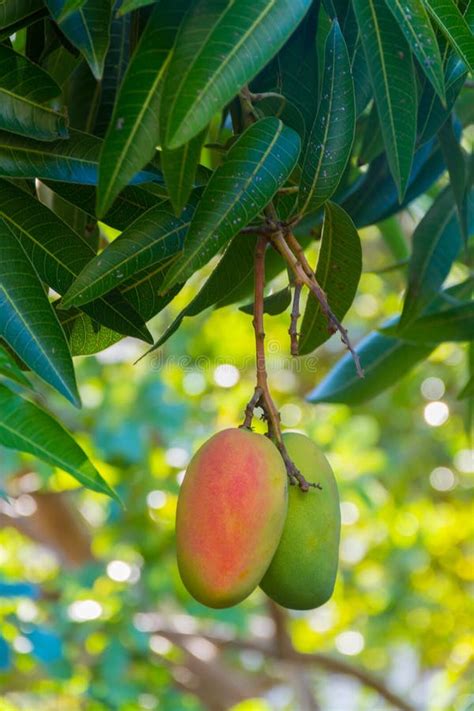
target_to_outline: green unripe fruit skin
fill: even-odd
[[[308,481],[321,484],[322,490],[312,488],[307,492],[303,492],[296,486],[289,488],[288,512],[280,543],[260,586],[270,598],[286,608],[298,610],[314,609],[329,600],[333,592],[337,571],[340,534],[340,507],[336,481],[328,461],[316,445],[306,436],[295,433],[286,433],[283,439],[290,457]]]
[[[189,592],[196,600],[209,607],[222,608],[234,605],[248,596],[258,585],[274,554],[280,538],[287,512],[287,478],[285,466],[278,450],[268,438],[244,429],[227,429],[213,436],[198,450],[188,466],[178,499],[176,522],[177,561],[182,581]]]

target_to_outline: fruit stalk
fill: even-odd
[[[309,483],[295,465],[289,456],[283,441],[280,424],[280,414],[269,392],[265,353],[264,309],[265,261],[265,256],[268,240],[264,235],[260,235],[257,241],[255,253],[255,289],[253,325],[255,334],[256,354],[256,387],[252,398],[246,408],[243,427],[250,428],[254,410],[256,406],[262,407],[268,426],[268,432],[271,439],[273,439],[284,461],[290,484],[299,486],[302,491],[308,491],[311,486],[316,486]]]

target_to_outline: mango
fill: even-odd
[[[322,489],[312,488],[307,492],[303,492],[297,487],[290,487],[287,516],[280,543],[260,586],[271,599],[288,609],[303,610],[316,608],[326,602],[332,595],[337,572],[340,534],[340,507],[336,481],[328,461],[315,443],[302,434],[286,433],[282,437],[290,457],[308,481],[321,484]]]
[[[265,436],[243,429],[227,429],[211,437],[196,453],[188,466],[178,499],[176,522],[176,539],[178,568],[184,585],[194,598],[208,607],[221,608],[232,606],[243,600],[257,587],[275,552],[282,532],[287,510],[287,477],[284,462],[276,446]]]

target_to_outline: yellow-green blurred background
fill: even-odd
[[[174,515],[180,482],[190,456],[214,431],[238,425],[254,384],[252,317],[230,307],[187,320],[162,350],[132,365],[145,349],[138,341],[124,340],[99,355],[77,360],[83,411],[77,411],[43,388],[43,401],[77,437],[107,481],[117,488],[125,504],[124,510],[104,496],[77,488],[72,478],[15,452],[0,449],[0,468],[9,499],[0,501],[0,711],[110,711],[232,709],[255,711],[301,709],[329,711],[381,711],[395,707],[373,688],[372,678],[416,709],[464,711],[474,708],[472,680],[473,609],[469,589],[474,577],[472,485],[472,443],[469,438],[468,404],[455,399],[465,380],[465,348],[445,343],[399,383],[363,406],[311,405],[303,399],[344,352],[336,335],[313,356],[297,361],[289,357],[288,314],[265,319],[270,386],[281,411],[283,427],[303,431],[325,450],[339,482],[343,525],[338,579],[332,600],[314,612],[281,614],[258,590],[238,607],[214,612],[192,601],[179,580],[174,555]],[[392,259],[375,228],[363,231],[364,275],[346,322],[355,342],[399,309],[404,272],[375,273]],[[202,275],[190,283],[150,328],[157,337],[201,284]],[[416,211],[403,216],[407,233],[417,219]],[[296,653],[316,655],[303,661]],[[281,639],[285,627],[290,639]],[[328,659],[340,662],[334,669]]]

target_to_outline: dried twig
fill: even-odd
[[[288,332],[290,336],[290,349],[291,355],[296,357],[299,353],[298,344],[298,336],[297,325],[300,314],[300,297],[303,284],[299,281],[295,283],[294,289],[293,302],[291,314],[290,326]]]
[[[307,261],[302,248],[294,236],[289,233],[285,237],[281,231],[272,237],[272,243],[283,257],[292,270],[296,279],[302,282],[312,293],[320,304],[322,310],[328,321],[328,326],[330,333],[339,332],[342,340],[350,352],[354,361],[358,376],[363,378],[364,374],[359,357],[349,338],[347,330],[342,325],[329,306],[325,292],[318,283],[310,266]]]

